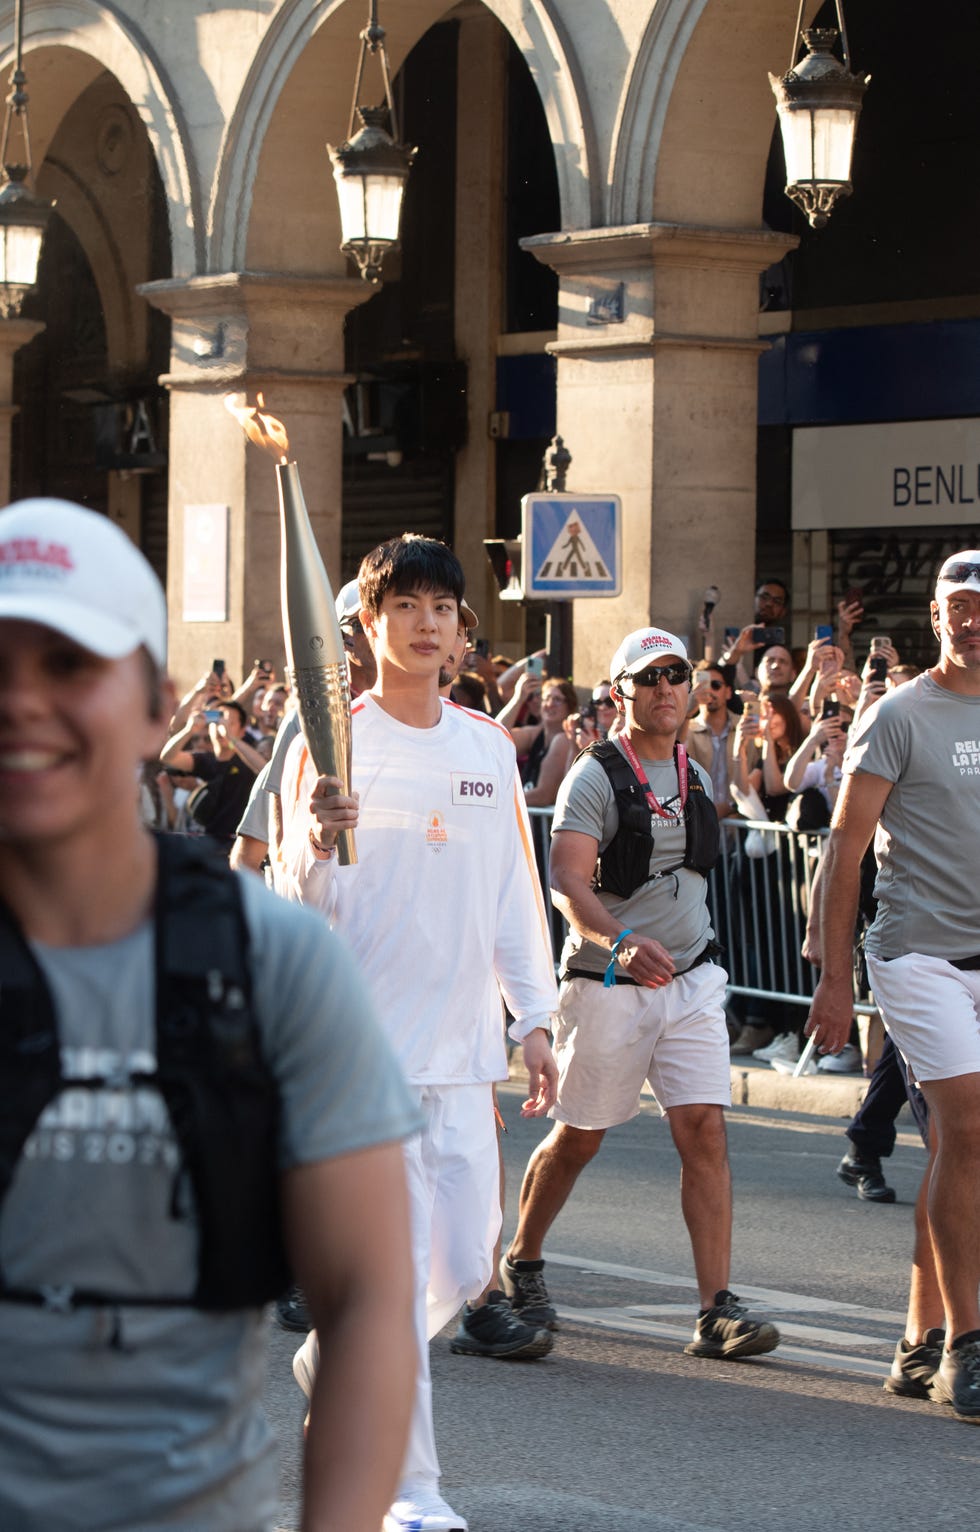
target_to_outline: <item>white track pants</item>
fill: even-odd
[[[440,1471],[434,1436],[428,1344],[470,1298],[478,1296],[490,1281],[493,1250],[501,1222],[498,1150],[491,1084],[417,1087],[426,1126],[404,1146],[411,1212],[413,1257],[416,1281],[415,1321],[419,1363],[409,1440],[400,1480],[399,1495],[419,1486],[437,1487]]]

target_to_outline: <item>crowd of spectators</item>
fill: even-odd
[[[838,792],[848,727],[886,691],[915,675],[887,638],[877,637],[859,673],[851,637],[864,616],[860,603],[847,597],[838,602],[832,623],[819,627],[804,651],[788,647],[788,591],[780,579],[759,581],[752,623],[728,630],[717,658],[710,618],[702,626],[704,658],[694,668],[689,712],[679,737],[694,760],[710,774],[716,812],[734,834],[744,818],[813,832],[829,825]],[[144,817],[153,827],[207,835],[228,854],[258,774],[268,767],[276,734],[289,705],[289,687],[265,661],[258,661],[238,689],[219,661],[178,703],[159,762],[147,765],[140,786]],[[560,783],[581,749],[615,734],[621,720],[608,677],[585,685],[549,673],[543,649],[515,661],[475,640],[476,617],[468,611],[445,676],[446,691],[457,704],[494,717],[513,737],[528,807],[545,811],[554,804]],[[754,1053],[776,1068],[794,1067],[800,1055],[805,1007],[735,995],[729,1005],[735,1054]],[[771,841],[764,867],[732,877],[718,898],[758,905],[778,927],[781,947],[798,932],[807,911],[784,909],[789,843]],[[342,589],[336,605],[349,660],[353,695],[373,684],[373,656],[359,623],[357,586],[353,581]],[[786,989],[793,981],[775,957],[759,953],[753,960],[759,988]],[[547,874],[547,815],[535,822],[539,866]],[[265,853],[265,840],[259,839],[247,864],[258,866]],[[843,1068],[861,1064],[856,1046],[843,1054]]]

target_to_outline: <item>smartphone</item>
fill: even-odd
[[[753,642],[769,647],[776,645],[783,646],[785,642],[785,634],[782,626],[767,627],[757,626],[752,629],[752,636]]]
[[[484,658],[488,658],[490,646],[488,638],[478,638],[473,646],[476,654]]]
[[[890,638],[885,635],[878,635],[871,638],[870,643],[870,653],[875,654],[882,651],[888,645],[890,645]]]
[[[271,672],[271,663],[266,659],[257,658],[253,662],[253,668],[267,672]],[[222,663],[222,671],[223,669],[223,661]],[[218,674],[222,674],[219,670]]]
[[[832,698],[826,698],[822,704],[821,715],[821,720],[835,718],[839,718],[841,709],[841,705],[838,699]]]
[[[220,658],[215,658],[212,663],[212,672],[219,677],[223,676],[225,669],[225,660]]]
[[[216,709],[205,709],[203,716],[208,723],[215,723],[220,722],[222,716],[220,710]]]
[[[888,661],[885,654],[872,652],[869,659],[869,675],[872,680],[883,681],[887,679],[888,669]]]
[[[729,626],[724,628],[724,652],[728,652],[738,640],[741,630],[733,626]]]
[[[543,678],[544,670],[544,658],[541,656],[531,656],[526,663],[526,670],[528,675],[535,679],[540,680]]]
[[[833,637],[833,629],[832,625],[826,624],[818,624],[815,628],[814,635],[816,639],[822,642],[827,643],[831,642]]]
[[[853,605],[857,604],[863,606],[864,591],[861,587],[852,586],[845,591],[843,598],[844,602],[849,605]]]

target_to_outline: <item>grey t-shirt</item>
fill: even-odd
[[[885,804],[874,841],[879,868],[874,891],[880,907],[866,938],[867,951],[886,960],[913,951],[936,957],[957,958],[980,954],[980,907],[977,896],[977,852],[980,845],[980,698],[953,693],[925,674],[887,694],[861,725],[850,743],[843,765],[844,775],[864,771],[894,783]]]
[[[654,939],[668,949],[679,971],[685,969],[702,951],[712,935],[706,899],[706,881],[700,874],[682,867],[674,873],[644,885],[626,901],[604,892],[598,897],[622,927]],[[577,760],[559,787],[553,821],[553,836],[569,830],[586,834],[598,840],[600,854],[614,837],[618,824],[614,795],[608,775],[599,762],[585,754]],[[652,816],[654,846],[650,864],[651,875],[683,861],[687,837],[681,813],[677,771],[673,761],[650,761],[640,756],[640,762],[654,795],[662,807],[672,812],[669,819]],[[593,944],[571,928],[562,953],[562,965],[602,973],[609,963],[609,949]],[[712,785],[706,772],[689,759],[689,769],[698,774],[710,798]]]
[[[63,1314],[12,1302],[0,1305],[0,1527],[30,1532],[156,1532],[177,1527],[205,1532],[266,1532],[277,1516],[275,1445],[260,1405],[265,1346],[263,1312],[203,1313],[191,1307],[83,1309]],[[153,1090],[66,1088],[42,1115],[25,1148],[0,1216],[0,1263],[11,1285],[69,1284],[128,1294],[190,1293],[196,1281],[197,1228],[166,1109]],[[375,1019],[367,993],[346,947],[316,912],[286,904],[243,874],[246,913],[252,939],[255,1004],[267,1060],[282,1092],[280,1162],[284,1169],[405,1137],[419,1126],[417,1110]],[[58,1006],[65,1075],[78,1077],[154,1067],[152,926],[146,924],[124,940],[98,948],[36,950]]]

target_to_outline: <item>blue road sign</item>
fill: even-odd
[[[620,595],[622,587],[622,512],[618,495],[586,495],[537,493],[525,496],[522,501],[523,525],[523,587],[528,598],[557,600]]]

